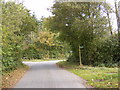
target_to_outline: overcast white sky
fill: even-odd
[[[39,18],[42,16],[47,17],[50,15],[53,15],[46,9],[49,8],[53,5],[53,4],[55,0],[20,0],[24,2],[22,3],[29,9],[33,12],[35,12],[35,13],[38,19]],[[111,4],[112,7],[114,4],[114,2],[113,1],[115,0],[105,0]]]
[[[52,15],[51,12],[48,11],[47,8],[50,8],[53,4],[55,0],[16,0],[22,2],[23,2],[24,6],[28,9],[32,11],[30,12],[33,13],[33,11],[38,19],[42,17],[42,16],[47,17]],[[111,16],[113,23],[114,29],[116,29],[117,24],[115,20],[115,15],[114,14],[112,15]],[[113,1],[115,0],[105,0],[110,3],[112,7],[114,6],[114,2]],[[17,1],[15,0],[5,0],[8,1]],[[119,1],[120,1],[120,0],[116,0]]]
[[[35,12],[35,14],[37,18],[41,18],[41,16],[47,17],[53,14],[50,14],[52,13],[47,10],[47,8],[50,8],[53,4],[54,0],[23,0],[23,4],[29,9],[33,12]]]

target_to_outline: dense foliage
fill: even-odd
[[[89,54],[88,54],[90,59],[88,60],[91,60],[92,65],[95,66],[101,66],[114,67],[118,66],[119,59],[119,55],[117,54],[119,54],[118,45],[118,40],[117,36],[112,36],[105,38],[101,39],[95,43],[92,44],[92,50],[90,47],[88,50]],[[89,64],[87,63],[84,61],[83,60],[84,64]],[[82,58],[84,59],[84,55]]]
[[[47,30],[41,30],[43,31],[39,31],[38,34],[37,38],[34,40],[37,40],[33,43],[29,44],[29,46],[25,48],[23,53],[23,57],[27,59],[45,59],[56,58],[60,59],[61,58],[66,58],[68,55],[69,46],[68,48],[66,43],[63,43],[57,40],[58,34],[53,33]]]
[[[28,37],[28,35],[31,31],[35,31],[37,26],[36,19],[32,16],[30,15],[29,10],[26,9],[22,4],[18,4],[14,2],[2,2],[2,56],[3,54],[2,61],[2,65],[3,69],[2,69],[3,71],[8,70],[15,69],[17,66],[22,65],[21,60],[23,54],[22,53],[24,45],[24,42],[26,42],[25,37]]]
[[[52,8],[51,11],[55,15],[49,18],[48,19],[48,23],[46,23],[46,25],[51,31],[55,32],[60,33],[60,37],[62,41],[66,41],[69,45],[71,48],[72,54],[73,55],[69,57],[68,61],[79,62],[81,65],[81,61],[82,59],[82,64],[87,65],[95,65],[108,66],[112,66],[112,64],[117,65],[114,63],[118,63],[118,57],[119,57],[118,53],[120,53],[118,50],[118,41],[117,36],[114,35],[110,36],[111,30],[110,25],[108,25],[110,20],[107,17],[104,12],[107,11],[111,11],[108,9],[110,9],[109,5],[106,3],[99,3],[95,2],[93,3],[89,2],[81,3],[62,3],[56,2]]]
[[[20,59],[39,59],[60,58],[64,58],[70,56],[67,61],[74,62],[75,62],[86,65],[101,66],[117,66],[117,65],[119,61],[119,53],[120,55],[117,34],[114,34],[111,27],[109,15],[108,13],[112,13],[111,12],[109,5],[105,3],[92,3],[88,2],[82,3],[60,3],[56,2],[51,9],[53,16],[46,18],[42,18],[41,20],[37,20],[35,16],[31,14],[29,10],[24,7],[23,4],[18,3],[14,2],[2,2],[2,16],[1,14],[2,20],[2,44],[1,42],[2,48],[2,70],[4,71],[8,71],[16,68],[17,66],[22,65],[22,60]]]
[[[2,2],[2,19],[3,17],[2,24],[2,53],[3,57],[2,58],[2,70],[5,71],[9,71],[16,68],[21,65],[22,65],[22,59],[34,59],[59,58],[65,58],[67,55],[67,44],[61,42],[57,40],[57,38],[58,34],[55,34],[45,29],[42,24],[44,22],[40,20],[38,21],[35,16],[36,15],[32,15],[29,10],[24,7],[23,4],[18,3],[14,2]]]

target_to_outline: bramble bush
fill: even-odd
[[[94,65],[101,66],[114,67],[118,66],[119,60],[119,56],[118,56],[120,52],[119,49],[118,45],[118,41],[117,34],[116,36],[112,36],[106,39],[101,41],[98,43],[96,48],[97,48],[96,52],[93,54],[95,54],[93,58],[94,59],[93,64]]]

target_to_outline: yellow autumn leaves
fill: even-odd
[[[55,34],[48,31],[43,31],[39,33],[39,40],[40,42],[45,44],[49,46],[51,46],[55,45],[55,39],[54,41]]]

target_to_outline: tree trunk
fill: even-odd
[[[118,30],[117,28],[118,33],[118,39],[120,42],[120,17],[118,13],[118,8],[116,0],[115,1],[115,12],[117,20],[117,21]]]
[[[113,32],[112,34],[112,29],[110,21],[109,13],[107,9],[107,14],[109,26],[110,33],[112,36]]]

